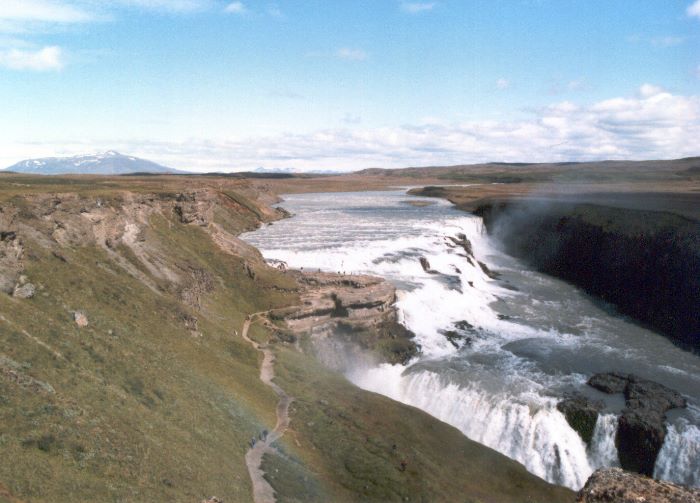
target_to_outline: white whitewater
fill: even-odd
[[[480,219],[458,211],[442,200],[423,208],[405,204],[410,197],[399,191],[370,193],[310,194],[288,196],[282,205],[296,216],[243,236],[260,249],[266,258],[285,261],[289,266],[352,273],[366,273],[384,276],[398,286],[401,321],[415,333],[423,351],[421,357],[405,366],[356,367],[346,376],[359,386],[422,409],[461,430],[467,436],[520,462],[531,472],[551,482],[578,489],[596,468],[618,464],[614,440],[621,404],[584,385],[591,373],[614,370],[631,372],[665,384],[689,396],[691,407],[675,417],[657,463],[656,476],[681,483],[700,485],[700,409],[700,358],[675,347],[666,339],[632,324],[599,306],[572,286],[527,269],[520,262],[498,251],[484,233]],[[555,406],[564,394],[574,390],[608,402],[608,411],[599,417],[590,447],[586,445]],[[472,244],[475,257],[502,275],[498,280],[491,279],[474,260],[469,261],[462,250],[446,238],[464,233]],[[444,334],[447,330],[463,336],[456,348]],[[438,274],[425,273],[419,261],[421,255]]]

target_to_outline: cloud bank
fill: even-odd
[[[511,121],[474,121],[459,123],[430,123],[381,128],[344,127],[305,134],[290,133],[273,137],[234,138],[219,140],[192,139],[180,142],[158,142],[135,140],[116,140],[111,142],[17,145],[0,146],[5,153],[5,166],[30,156],[19,152],[26,151],[35,156],[38,150],[44,155],[69,155],[111,148],[148,158],[173,167],[197,171],[248,170],[258,168],[293,168],[300,171],[321,170],[349,171],[371,167],[398,167],[505,161],[551,162],[614,159],[661,159],[700,155],[700,96],[674,95],[656,86],[645,84],[632,96],[613,98],[586,105],[579,105],[564,101],[534,110],[530,118]]]

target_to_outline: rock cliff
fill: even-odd
[[[331,273],[290,271],[300,286],[300,305],[272,311],[271,318],[284,321],[286,329],[282,333],[295,336],[309,335],[314,351],[321,360],[337,370],[344,370],[353,358],[368,358],[391,363],[405,363],[418,353],[419,348],[413,340],[414,334],[398,323],[395,304],[396,298],[395,288],[384,279],[371,276],[357,275],[340,275]]]
[[[685,347],[700,351],[700,319],[697,315],[697,308],[700,304],[700,222],[676,214],[659,211],[647,211],[538,199],[493,201],[478,206],[474,212],[483,217],[487,230],[499,240],[508,252],[525,260],[540,271],[562,278],[613,304],[622,312],[657,330]]]

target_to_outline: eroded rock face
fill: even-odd
[[[700,226],[696,220],[664,211],[648,211],[617,208],[613,205],[583,204],[544,198],[530,198],[525,200],[493,200],[474,208],[474,213],[482,217],[488,232],[496,237],[510,254],[525,260],[536,269],[563,279],[616,306],[622,313],[641,321],[685,346],[700,350],[700,318],[697,314],[700,297]]]
[[[686,400],[677,392],[655,382],[640,378],[631,374],[627,375],[616,373],[595,374],[587,383],[593,387],[609,394],[624,393],[626,406],[618,420],[618,428],[616,439],[620,463],[623,468],[652,477],[658,454],[662,447],[666,434],[665,413],[674,408],[682,408],[686,406]]]
[[[350,346],[364,350],[381,360],[393,363],[405,363],[418,353],[418,347],[413,340],[414,334],[398,323],[395,305],[396,297],[395,288],[382,278],[362,275],[341,275],[329,273],[315,273],[287,271],[295,276],[300,287],[300,305],[273,311],[270,315],[272,319],[285,320],[288,331],[280,334],[284,340],[294,340],[303,335],[311,335],[311,339],[318,348],[325,347],[331,352],[346,353]],[[343,362],[329,362],[327,357],[321,359],[334,367],[341,367]]]
[[[618,468],[600,469],[593,473],[577,496],[577,503],[697,503],[700,499],[700,490],[688,488],[667,482],[658,481],[639,475],[630,473]]]
[[[0,227],[0,291],[8,294],[12,294],[23,268],[23,264],[22,259],[24,250],[21,241],[16,232],[7,227]]]

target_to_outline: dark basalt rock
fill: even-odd
[[[684,408],[687,404],[686,399],[679,393],[661,384],[648,380],[642,379],[630,374],[627,386],[624,391],[626,402],[628,407],[634,409],[648,409],[657,410],[665,412],[674,408]]]
[[[581,395],[571,395],[557,404],[557,409],[563,413],[570,426],[578,433],[585,443],[589,445],[593,437],[598,416],[603,407],[603,403],[596,401],[592,401]]]
[[[464,233],[460,233],[453,237],[448,237],[454,244],[463,248],[467,255],[472,257],[474,256],[473,252],[473,248],[471,243]]]
[[[595,374],[588,380],[587,384],[603,392],[608,394],[623,393],[627,385],[628,380],[626,375],[612,372],[611,373]]]
[[[432,274],[437,274],[437,271],[436,271],[432,269],[431,268],[430,264],[427,258],[421,256],[419,259],[421,265],[425,272]]]
[[[643,409],[639,410],[625,409],[618,421],[618,429],[616,437],[616,443],[618,450],[620,464],[624,469],[652,477],[656,459],[665,439],[666,429],[664,422],[664,414]]]
[[[457,350],[460,346],[460,342],[465,339],[465,335],[458,332],[454,330],[439,330],[438,332],[446,338]]]
[[[454,325],[457,329],[465,331],[473,331],[476,329],[475,328],[472,324],[465,320],[462,320],[455,322]]]
[[[496,272],[490,270],[486,264],[480,261],[477,261],[477,262],[481,269],[489,278],[494,279],[498,279],[500,276],[500,274]]]
[[[627,470],[634,471],[652,477],[658,454],[662,447],[666,434],[665,413],[674,408],[682,408],[686,406],[686,400],[677,392],[661,384],[635,376],[616,373],[595,374],[587,383],[593,387],[609,394],[624,393],[626,406],[618,420],[618,427],[616,442],[621,466]]]

